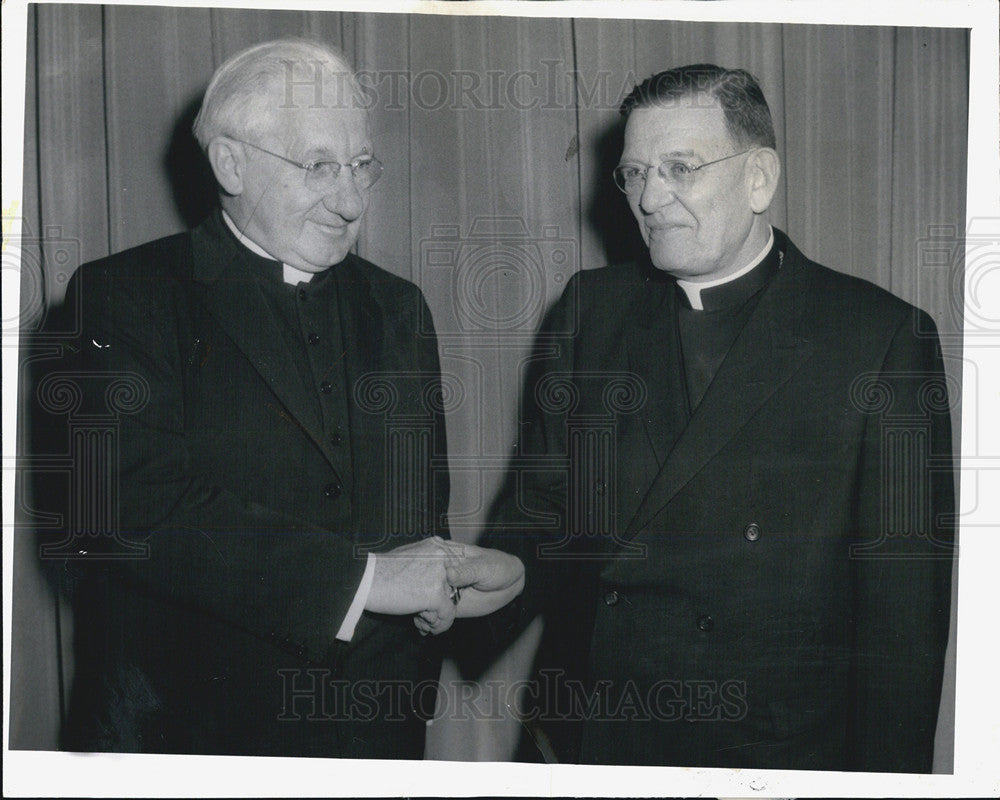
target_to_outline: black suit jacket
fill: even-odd
[[[554,742],[562,757],[583,762],[883,771],[930,771],[948,623],[954,495],[947,393],[935,329],[928,316],[871,284],[818,266],[776,230],[784,265],[768,285],[691,418],[686,418],[676,323],[676,286],[639,265],[578,273],[548,317],[526,384],[521,433],[512,475],[494,513],[492,544],[516,551],[527,564],[525,608],[544,610],[547,630],[538,660],[543,672],[533,720]]]
[[[418,288],[351,254],[335,268],[339,304],[327,312],[340,321],[344,353],[331,367],[348,393],[342,436],[323,435],[314,397],[309,396],[260,288],[251,277],[251,257],[215,215],[200,227],[86,265],[75,275],[68,305],[83,309],[78,361],[69,377],[80,393],[70,419],[97,419],[110,446],[76,467],[79,503],[112,506],[119,558],[72,559],[67,574],[76,574],[77,668],[65,746],[90,750],[421,758],[424,714],[433,712],[434,694],[426,685],[418,698],[410,689],[437,675],[440,659],[407,619],[364,614],[349,645],[334,640],[363,575],[367,549],[385,550],[432,533],[442,534],[448,494],[438,355],[428,310]]]

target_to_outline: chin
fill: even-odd
[[[650,259],[653,265],[659,270],[675,277],[685,278],[691,270],[685,268],[690,262],[686,261],[683,256],[675,251],[667,253],[658,253],[655,248],[650,251]]]
[[[350,237],[349,241],[340,240],[336,242],[324,241],[316,243],[302,254],[303,260],[321,270],[343,261],[354,244],[355,239]]]
[[[306,269],[311,272],[322,272],[344,260],[348,251],[339,249],[335,251],[330,251],[322,256],[316,255],[309,258]]]

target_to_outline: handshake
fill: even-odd
[[[365,607],[370,612],[397,615],[413,614],[416,627],[424,634],[439,634],[449,630],[455,618],[484,616],[506,605],[522,591],[524,584],[524,566],[517,557],[500,551],[442,539],[435,536],[377,554],[372,585]]]

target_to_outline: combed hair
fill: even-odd
[[[737,144],[744,147],[757,146],[776,148],[776,141],[771,113],[762,91],[755,77],[743,69],[730,70],[711,64],[695,64],[671,69],[655,74],[635,87],[620,105],[620,113],[626,117],[635,109],[663,104],[670,101],[702,95],[716,99],[723,109],[727,130]]]
[[[323,83],[321,91],[326,92],[328,79],[333,90],[322,98],[324,102],[353,102],[358,89],[352,68],[340,51],[319,41],[299,38],[286,38],[254,45],[230,57],[215,72],[205,93],[200,110],[193,124],[193,133],[202,149],[206,149],[212,139],[221,135],[243,138],[262,133],[276,120],[275,101],[282,95],[275,89],[291,79],[298,101],[309,98],[308,104],[315,102],[315,88],[312,84],[318,67],[323,70]],[[292,98],[282,98],[278,107],[292,107]]]

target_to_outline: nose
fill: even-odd
[[[324,206],[330,211],[350,222],[361,216],[365,209],[365,197],[357,186],[349,167],[344,167],[340,173],[323,196]]]
[[[651,214],[676,199],[676,193],[673,185],[661,175],[658,169],[650,168],[647,172],[645,182],[639,200],[640,207],[644,213]]]

